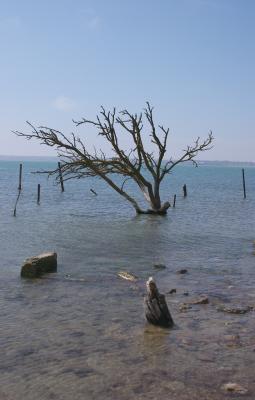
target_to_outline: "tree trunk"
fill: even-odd
[[[155,180],[154,188],[154,192],[151,198],[151,205],[153,210],[157,211],[161,209],[161,201],[160,197],[159,184],[158,180]]]
[[[142,210],[140,209],[136,210],[137,214],[143,214],[160,215],[166,215],[167,213],[168,208],[170,207],[170,203],[169,202],[165,202],[161,208],[157,210],[153,209]]]
[[[173,320],[168,308],[164,295],[160,294],[158,290],[155,282],[151,276],[146,283],[147,289],[147,295],[145,299],[145,315],[148,322],[152,324],[157,325],[164,327],[172,327],[174,324]]]
[[[145,198],[149,203],[151,207],[150,209],[146,210],[136,210],[138,215],[139,214],[143,214],[162,215],[166,215],[167,213],[168,208],[170,207],[170,203],[166,201],[163,205],[161,204],[160,193],[159,188],[160,184],[158,180],[155,180],[154,188],[154,192],[152,188],[153,187],[148,186],[147,191],[144,186],[140,183],[138,183],[140,188],[144,194]]]

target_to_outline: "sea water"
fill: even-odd
[[[246,399],[254,399],[255,387],[254,374],[255,360],[254,311],[239,315],[218,311],[222,307],[255,307],[255,246],[255,169],[251,166],[245,166],[247,198],[243,198],[241,164],[206,163],[196,168],[189,165],[179,167],[165,179],[162,188],[162,199],[172,202],[176,193],[176,208],[170,208],[167,216],[136,215],[129,203],[99,179],[83,179],[65,182],[65,192],[45,175],[32,174],[31,171],[55,169],[56,162],[29,161],[23,162],[22,192],[17,206],[17,217],[12,216],[17,196],[19,161],[0,161],[0,295],[1,318],[0,325],[1,360],[0,365],[0,400],[96,399],[100,400],[157,399],[165,400],[224,399],[226,395],[222,386],[229,382],[239,383],[248,390]],[[160,291],[164,293],[175,323],[174,329],[168,330],[148,325],[144,318],[143,301],[145,282],[151,275],[155,278]],[[58,272],[35,280],[20,279],[20,269],[24,259],[46,251],[56,251],[58,255]],[[209,305],[196,305],[183,311],[182,304],[194,300],[201,294],[208,295]],[[118,271],[129,271],[139,279],[134,283],[119,279]],[[127,182],[124,187],[143,202],[142,196],[133,185]],[[37,205],[37,183],[41,183],[41,203]],[[183,198],[182,185],[187,184],[188,196]],[[166,269],[156,270],[154,264],[165,264]],[[187,269],[188,273],[181,275],[176,272],[181,269]],[[169,294],[170,289],[176,289],[176,294]],[[91,187],[98,195],[91,193]]]

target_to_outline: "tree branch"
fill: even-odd
[[[162,206],[160,196],[160,184],[164,177],[177,165],[190,160],[196,165],[195,157],[198,153],[209,149],[213,139],[211,131],[206,140],[202,141],[198,138],[192,146],[188,146],[181,157],[174,161],[170,158],[163,166],[164,157],[166,152],[169,130],[160,125],[156,128],[154,121],[153,109],[147,101],[144,113],[134,114],[125,109],[117,114],[115,107],[112,111],[107,111],[102,106],[99,114],[94,121],[84,118],[79,121],[74,121],[77,128],[84,124],[95,128],[98,134],[110,144],[114,155],[108,158],[102,150],[89,151],[84,141],[73,132],[69,137],[57,130],[43,126],[37,128],[31,123],[27,122],[31,132],[27,133],[16,131],[14,133],[29,140],[34,139],[47,146],[55,147],[62,163],[62,174],[64,180],[77,179],[88,177],[98,177],[102,179],[119,194],[132,204],[138,214],[142,212],[136,200],[123,189],[127,180],[131,179],[136,183],[151,206],[151,212],[164,214],[169,206],[167,202]],[[143,130],[144,132],[143,117],[149,126],[151,141],[157,152],[157,157],[154,156],[154,151],[147,151],[144,145]],[[121,134],[128,134],[132,140],[132,148],[128,151],[122,148],[119,139]],[[54,175],[58,178],[58,168],[50,171],[40,171],[40,173],[46,173],[50,176]],[[114,175],[121,175],[124,179],[120,187],[114,180]]]

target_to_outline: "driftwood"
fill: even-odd
[[[157,325],[164,327],[172,327],[174,323],[168,308],[164,295],[159,293],[155,282],[153,278],[149,278],[146,283],[147,289],[147,295],[145,299],[145,315],[148,322]]]

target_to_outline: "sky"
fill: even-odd
[[[94,120],[102,104],[107,110],[115,106],[118,110],[127,109],[134,113],[142,111],[147,100],[153,105],[156,122],[170,128],[170,134],[167,156],[177,157],[187,145],[199,136],[204,139],[211,129],[215,138],[213,149],[201,155],[200,159],[240,161],[255,161],[255,120],[254,116],[255,94],[255,1],[251,0],[59,0],[9,0],[0,3],[0,86],[1,90],[0,103],[0,155],[36,155],[47,156],[56,154],[51,149],[15,136],[13,130],[28,131],[27,120],[36,126],[45,125],[62,131],[66,134],[76,132],[90,146],[94,145],[106,149],[94,130],[75,129],[71,119],[80,120],[83,116]]]

